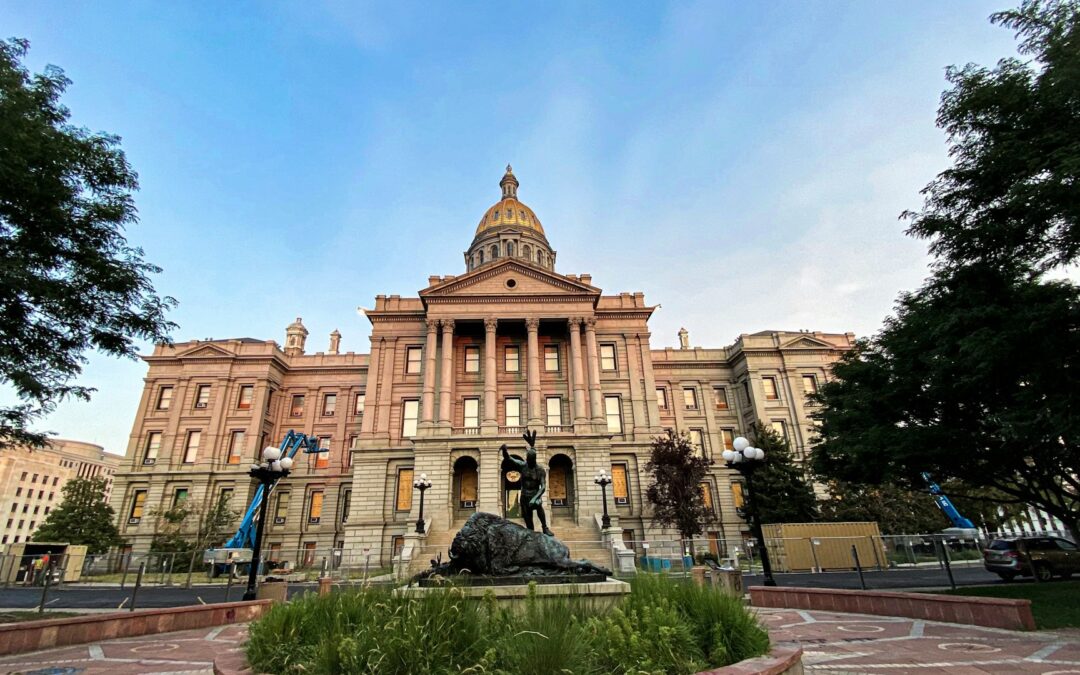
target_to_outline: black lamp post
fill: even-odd
[[[425,473],[421,473],[418,478],[414,481],[413,486],[420,491],[420,501],[419,514],[415,529],[415,533],[422,534],[425,532],[424,521],[424,492],[431,487],[432,483],[427,477]]]
[[[606,492],[606,487],[612,483],[612,478],[601,469],[594,478],[594,483],[600,486],[602,491],[603,508],[602,525],[602,529],[610,529],[611,523],[608,511]]]
[[[762,449],[752,447],[747,439],[741,436],[733,440],[733,450],[725,450],[722,455],[728,466],[740,472],[745,479],[747,493],[745,497],[752,533],[760,550],[760,557],[762,564],[765,586],[777,586],[776,581],[773,577],[767,549],[762,532],[760,520],[755,502],[755,493],[753,485],[753,474],[760,466],[765,454]]]
[[[275,447],[269,446],[263,450],[262,455],[264,462],[260,464],[253,464],[249,472],[249,476],[258,481],[262,487],[262,497],[256,529],[253,553],[249,571],[247,589],[243,597],[244,601],[256,599],[258,571],[261,565],[261,547],[268,509],[270,489],[278,480],[289,475],[294,461],[289,457],[281,457],[282,451]]]

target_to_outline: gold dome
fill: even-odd
[[[512,169],[508,164],[506,172],[500,182],[503,193],[503,198],[487,210],[478,225],[474,236],[478,237],[483,233],[490,230],[514,227],[526,230],[530,230],[547,240],[542,225],[532,209],[517,199],[517,189],[519,182],[513,174]]]

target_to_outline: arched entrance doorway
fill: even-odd
[[[572,461],[566,454],[554,454],[549,461],[548,474],[548,490],[550,502],[554,513],[570,514],[574,505],[574,485]]]
[[[453,479],[452,506],[456,519],[470,515],[476,510],[478,483],[478,465],[475,459],[469,456],[463,456],[456,460],[453,467]]]

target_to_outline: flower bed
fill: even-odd
[[[555,673],[693,673],[765,654],[769,648],[768,634],[738,598],[712,589],[649,575],[641,575],[633,581],[633,592],[610,611],[591,609],[577,599],[539,602],[532,592],[521,612],[500,605],[490,596],[478,601],[466,600],[460,591],[450,588],[418,597],[395,596],[391,591],[371,588],[322,596],[309,595],[285,605],[279,605],[250,627],[247,657],[254,671],[266,673],[463,673],[546,674]]]

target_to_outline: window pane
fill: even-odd
[[[505,404],[506,408],[505,417],[505,422],[506,426],[521,426],[520,406],[521,402],[521,398],[507,398]]]
[[[723,446],[725,450],[733,450],[733,442],[735,437],[734,430],[725,429],[721,431]]]
[[[606,344],[600,346],[600,361],[601,369],[607,371],[613,371],[617,369],[616,358],[616,350],[615,345]]]
[[[342,498],[340,518],[341,522],[347,522],[350,508],[351,506],[351,490],[344,490]]]
[[[147,490],[138,490],[134,492],[131,511],[130,514],[130,518],[140,518],[142,517],[147,494]]]
[[[478,373],[480,369],[480,352],[478,347],[465,347],[465,373]]]
[[[464,426],[468,428],[473,428],[479,426],[479,399],[475,398],[464,399]]]
[[[157,406],[157,410],[166,410],[170,409],[173,392],[173,387],[169,386],[167,387],[162,387],[160,391]]]
[[[704,457],[704,443],[702,430],[698,429],[691,429],[689,432],[690,441],[695,450],[696,454],[699,456]]]
[[[545,371],[551,372],[555,372],[559,370],[559,356],[558,347],[555,345],[545,345]]]
[[[696,390],[693,388],[684,388],[683,391],[684,405],[686,409],[697,409]]]
[[[659,408],[663,410],[667,408],[666,388],[658,387],[656,390],[656,395]]]
[[[772,429],[782,438],[786,438],[786,424],[782,421],[772,421],[771,424]]]
[[[364,409],[366,401],[366,394],[362,393],[358,394],[357,393],[354,410],[356,415],[361,415],[364,413]]]
[[[726,391],[726,389],[722,387],[715,387],[714,390],[715,408],[718,410],[727,410],[729,406]]]
[[[327,394],[324,396],[323,415],[326,416],[333,416],[336,411],[336,404],[337,394]]]
[[[519,348],[515,346],[507,346],[505,353],[505,372],[520,372],[520,355]]]
[[[419,408],[419,401],[413,400],[408,400],[403,403],[403,414],[402,437],[409,437],[415,436],[417,432],[417,423]]]
[[[198,385],[196,392],[195,408],[206,408],[208,404],[210,392],[210,385]]]
[[[144,460],[155,461],[159,453],[161,441],[161,432],[151,432],[148,435]]]
[[[201,431],[190,431],[187,437],[184,460],[185,463],[194,463],[196,459],[199,445],[201,438]]]
[[[775,378],[771,377],[763,377],[762,380],[763,389],[766,400],[778,400],[778,395]]]
[[[604,399],[608,433],[622,433],[622,427],[620,399],[618,396],[606,396]]]
[[[278,494],[277,503],[275,513],[275,522],[280,523],[284,522],[287,516],[290,497],[289,491]]]
[[[230,440],[229,453],[227,461],[230,464],[239,464],[241,459],[245,437],[245,432],[241,430],[237,430],[232,432]]]
[[[817,393],[816,377],[813,375],[803,375],[802,377],[804,394],[809,395]]]
[[[611,468],[612,486],[612,492],[615,503],[619,505],[624,505],[629,503],[629,497],[627,479],[627,470],[625,464],[612,464]]]
[[[318,453],[315,456],[315,468],[319,469],[328,467],[330,462],[330,455],[329,451],[331,439],[331,436],[321,436],[319,439],[319,447],[327,449],[327,451]]]
[[[244,385],[240,387],[238,403],[238,409],[250,409],[253,398],[253,386],[249,385]]]
[[[555,397],[550,397],[546,399],[546,408],[547,418],[546,422],[547,426],[560,426],[562,423],[561,398]]]
[[[418,346],[407,347],[407,351],[406,374],[417,374],[421,372],[422,354],[422,348]]]
[[[305,395],[294,395],[292,398],[292,403],[290,413],[291,416],[295,417],[299,417],[303,416],[305,399]]]
[[[413,469],[400,469],[398,472],[398,482],[397,489],[396,510],[401,511],[407,511],[411,509],[413,486]]]

